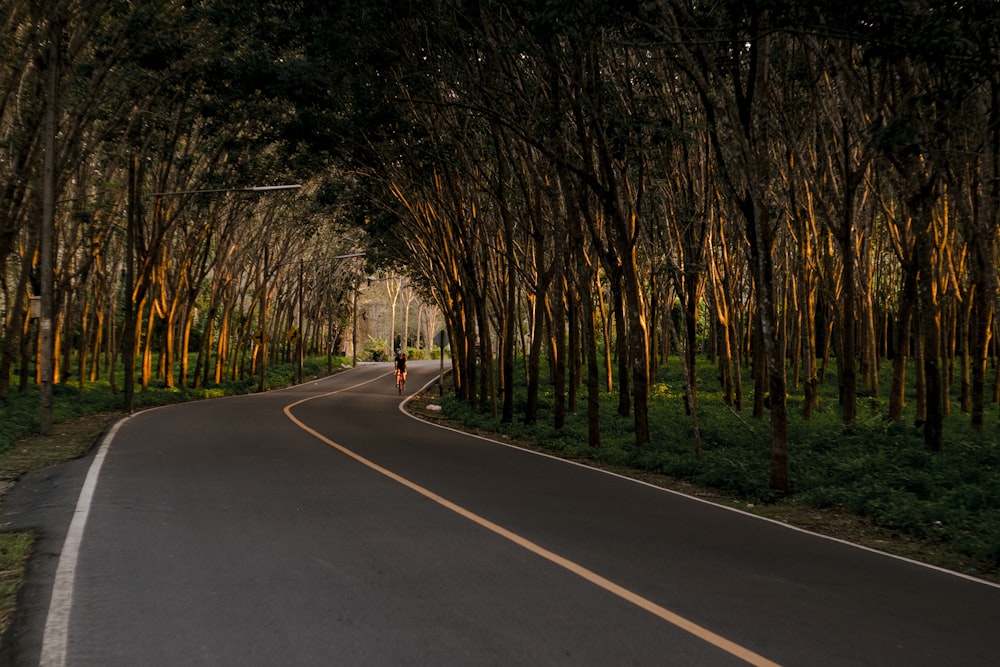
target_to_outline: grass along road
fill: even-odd
[[[84,455],[91,450],[103,432],[112,424],[123,417],[123,413],[104,413],[85,416],[57,424],[49,436],[33,435],[17,440],[6,450],[0,454],[0,505],[6,493],[22,475],[28,472],[74,459]],[[16,610],[17,593],[23,580],[25,567],[34,541],[34,535],[28,532],[7,532],[5,526],[0,526],[0,638],[6,633]]]

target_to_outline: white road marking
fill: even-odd
[[[131,417],[126,417],[114,424],[105,436],[89,468],[75,508],[73,518],[68,529],[59,558],[43,634],[39,664],[40,667],[65,667],[67,659],[68,636],[77,566],[83,536],[88,519],[98,479],[109,448],[121,425]],[[378,379],[388,374],[383,374],[371,380],[354,385],[352,388]]]
[[[494,444],[513,449],[532,455],[558,461],[564,464],[576,466],[650,488],[660,492],[677,496],[702,504],[741,515],[747,518],[776,525],[788,530],[860,550],[981,585],[992,588],[1000,588],[1000,583],[994,582],[977,577],[881,550],[809,530],[782,521],[757,514],[671,489],[582,462],[571,460],[540,451],[525,448],[518,445],[495,438],[464,431],[433,421],[423,419],[406,410],[406,404],[432,383],[437,381],[436,377],[399,404],[398,409],[409,418],[426,425],[460,434]]]
[[[58,563],[43,636],[39,667],[65,667],[66,659],[69,621],[73,598],[73,592],[80,547],[98,478],[109,447],[119,428],[128,418],[128,416],[115,424],[105,436],[99,449],[90,466],[75,509],[74,515],[65,538]]]

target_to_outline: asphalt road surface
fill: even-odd
[[[32,560],[18,620],[3,645],[2,664],[35,666],[471,665],[991,665],[1000,665],[1000,588],[800,531],[594,470],[419,422],[401,411],[389,364],[371,364],[287,390],[186,404],[142,412],[117,424],[91,457],[29,475],[7,499],[0,521],[40,530],[39,554]],[[417,388],[437,374],[438,362],[410,363],[409,389]]]

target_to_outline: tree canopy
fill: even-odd
[[[726,402],[770,423],[771,487],[788,491],[788,410],[815,410],[819,382],[836,381],[844,422],[857,419],[859,393],[888,401],[888,418],[903,419],[908,368],[916,372],[917,410],[928,450],[940,450],[953,394],[975,430],[984,430],[987,407],[1000,401],[995,340],[1000,178],[1000,6],[991,0],[725,1],[426,0],[147,1],[7,0],[0,61],[0,266],[3,318],[0,396],[17,373],[26,387],[36,332],[28,304],[41,288],[44,158],[54,160],[53,302],[57,381],[111,376],[121,356],[140,355],[143,381],[206,383],[241,374],[258,328],[273,340],[301,320],[308,346],[333,349],[346,330],[349,300],[361,266],[337,258],[364,249],[369,265],[399,271],[443,313],[452,347],[456,393],[462,400],[510,420],[536,421],[543,381],[553,396],[555,428],[585,399],[592,447],[600,447],[599,394],[616,392],[619,413],[631,417],[638,447],[649,442],[648,408],[658,369],[673,354],[685,367],[685,405],[695,446],[699,447],[697,363],[715,363]],[[170,194],[283,183],[303,183],[301,194]],[[525,405],[514,406],[514,372],[522,362],[529,392]],[[122,284],[131,238],[134,242],[134,284]],[[877,368],[893,365],[892,387],[878,387]],[[742,387],[742,368],[752,368],[753,393]],[[43,121],[49,108],[57,115],[56,133]],[[198,352],[195,369],[186,368],[189,349]]]

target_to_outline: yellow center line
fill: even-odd
[[[329,393],[303,399],[284,407],[284,413],[293,423],[316,438],[365,466],[414,491],[430,500],[588,581],[710,644],[752,665],[763,667],[780,667],[776,663],[685,618],[620,585],[505,528],[383,467],[325,436],[307,425],[292,414],[292,409],[305,402],[343,392],[350,387]]]

